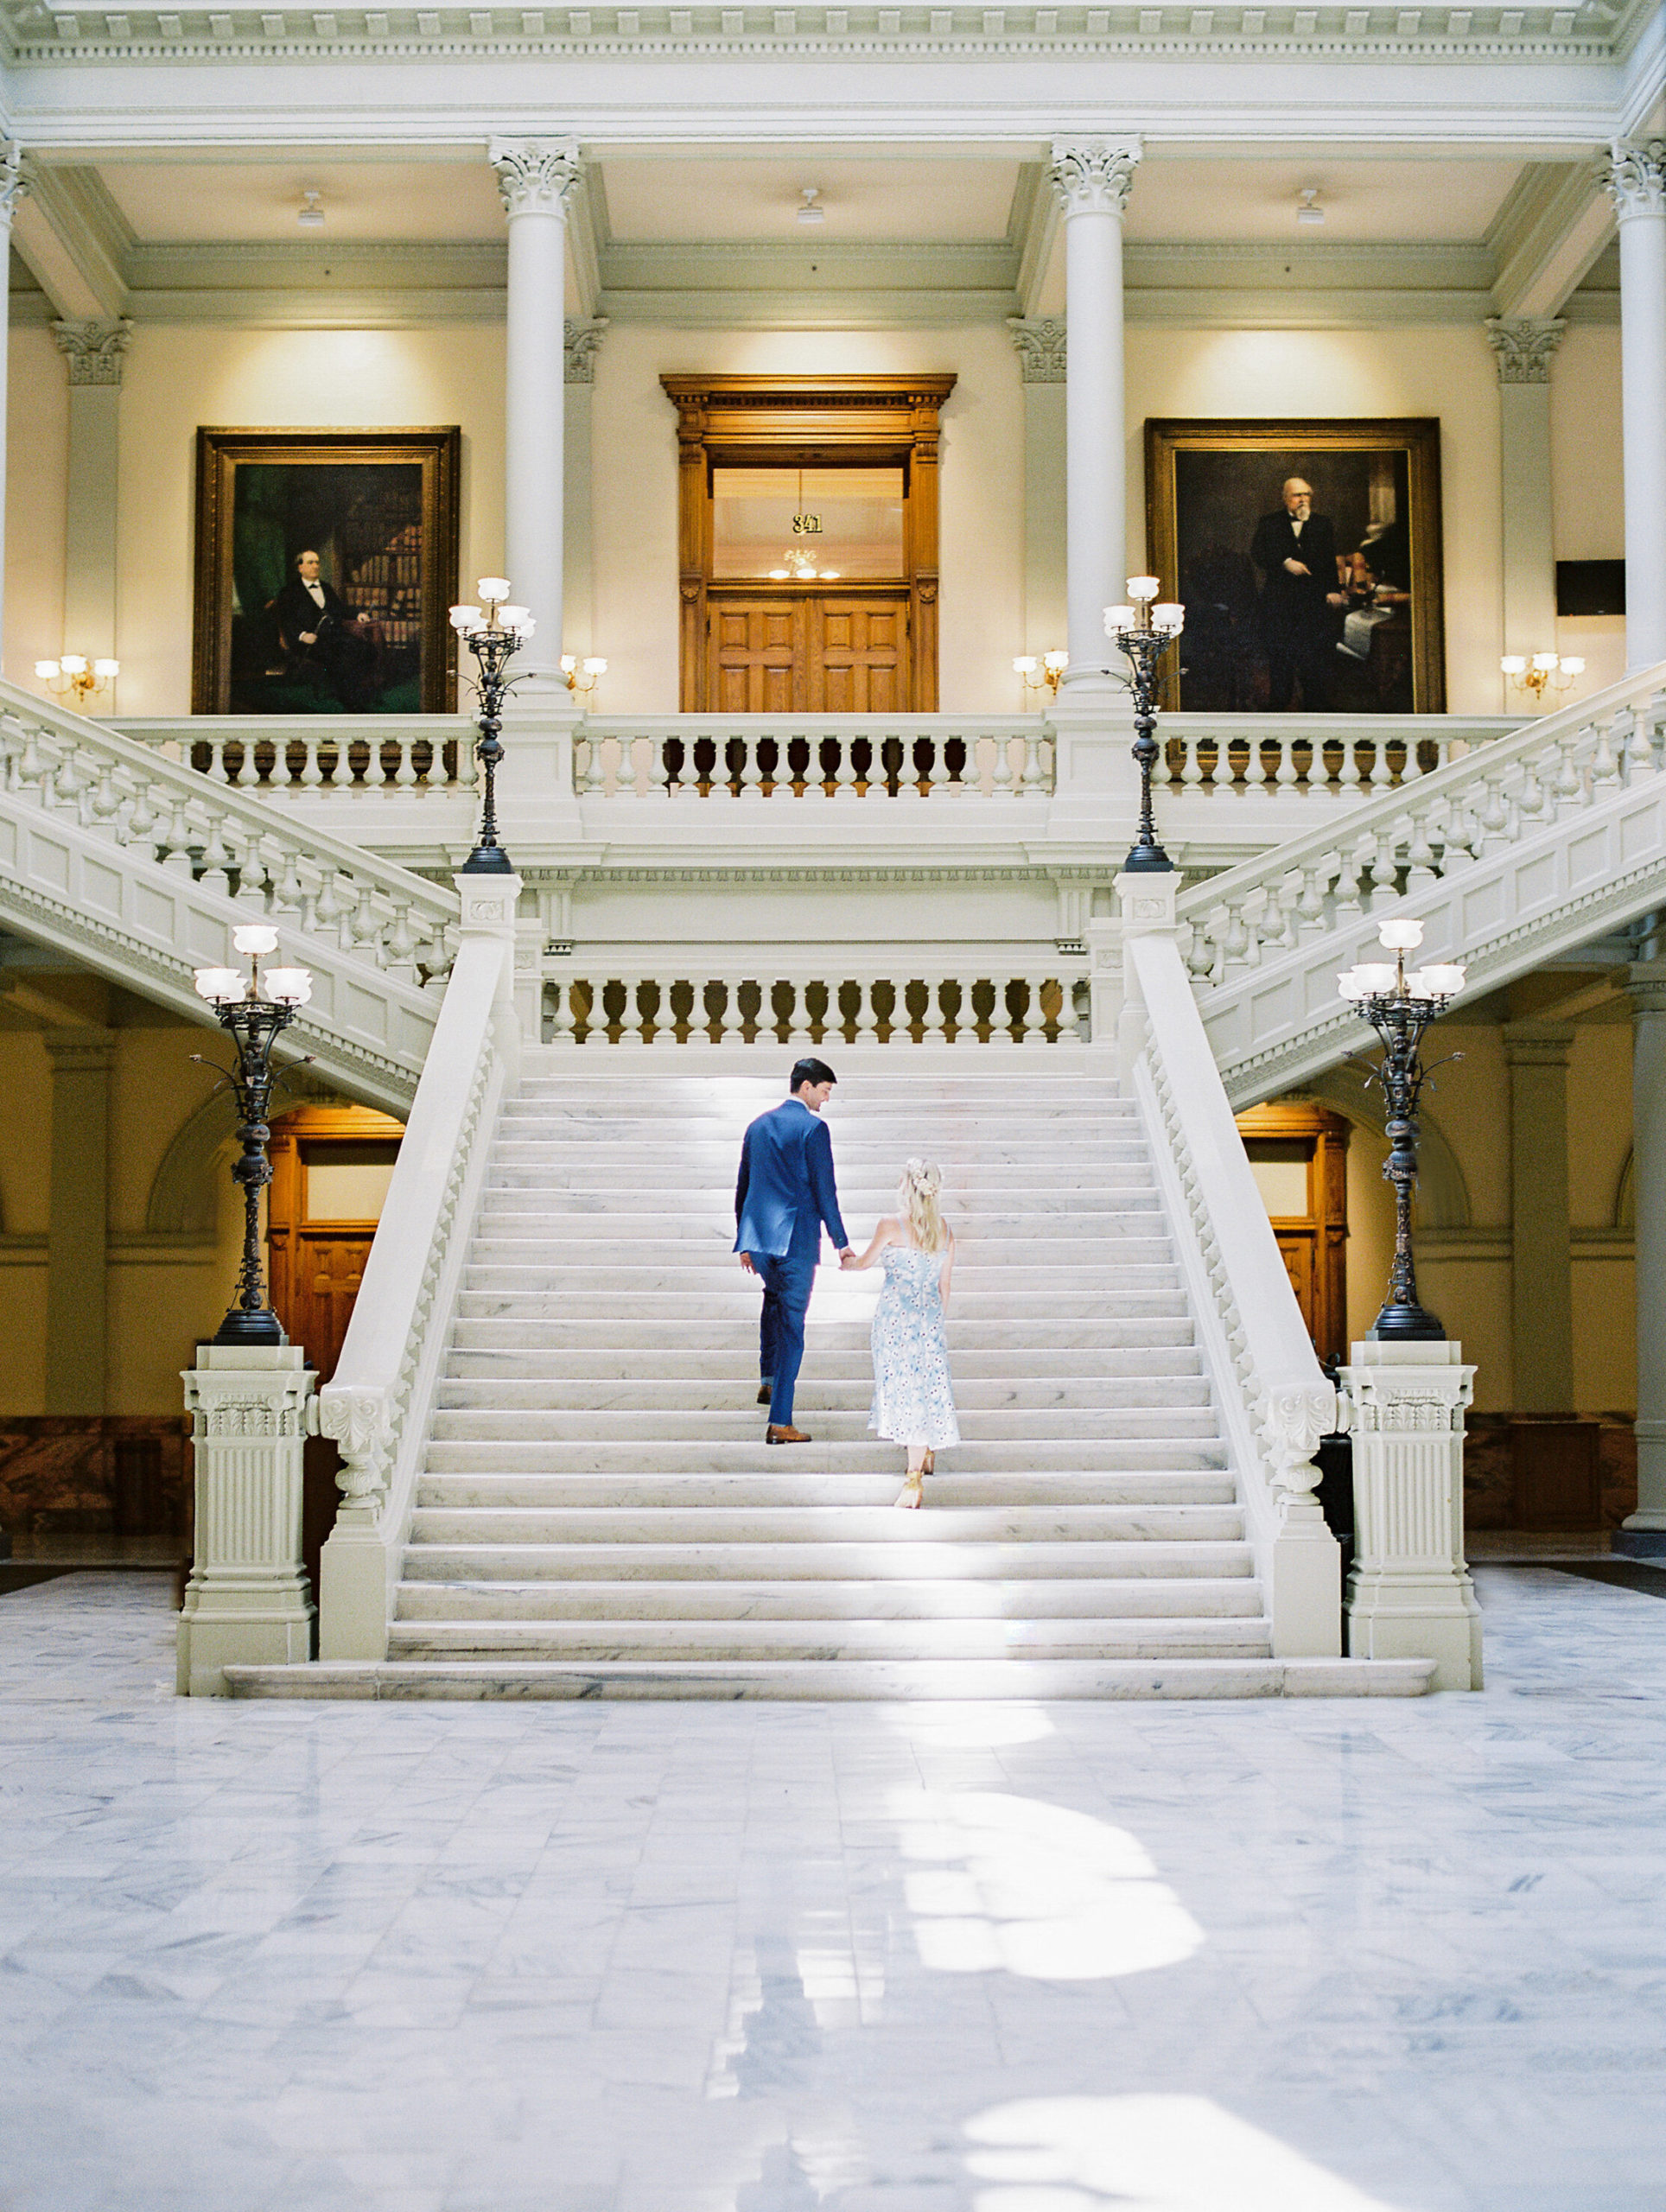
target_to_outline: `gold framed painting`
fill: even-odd
[[[1148,418],[1145,427],[1148,562],[1167,597],[1185,603],[1186,627],[1164,679],[1163,705],[1192,712],[1443,713],[1445,689],[1439,418],[1254,420]]]
[[[204,427],[198,429],[193,711],[197,714],[284,715],[445,712],[455,704],[455,646],[447,613],[457,594],[461,430],[456,428],[291,430]]]

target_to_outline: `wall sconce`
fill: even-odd
[[[41,659],[35,664],[35,674],[57,697],[73,697],[78,709],[84,709],[89,699],[107,689],[119,673],[119,661],[114,658],[97,658],[91,661],[79,654],[65,654],[55,659]]]
[[[1514,688],[1529,693],[1537,703],[1548,690],[1561,694],[1569,690],[1576,678],[1586,671],[1585,659],[1576,657],[1559,657],[1555,652],[1540,652],[1531,656],[1505,655],[1500,660],[1501,670]]]
[[[803,226],[818,226],[823,224],[826,219],[825,208],[820,205],[822,194],[820,187],[802,188],[800,196],[802,203],[796,211],[796,220]]]
[[[1295,217],[1297,224],[1302,226],[1320,226],[1326,221],[1326,211],[1318,205],[1321,188],[1307,188],[1300,190],[1298,195],[1299,202]]]
[[[1063,651],[1051,650],[1039,657],[1026,655],[1014,658],[1013,666],[1022,680],[1025,691],[1045,689],[1050,697],[1056,696],[1064,672],[1068,664],[1068,653]]]
[[[607,672],[608,663],[605,658],[589,657],[581,660],[575,655],[563,655],[560,666],[567,688],[576,696],[585,698],[595,691],[601,677]]]
[[[326,214],[321,205],[321,188],[308,188],[302,191],[302,206],[297,213],[296,219],[299,226],[312,229],[322,227],[326,222]]]

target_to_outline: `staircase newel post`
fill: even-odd
[[[1339,1370],[1339,1415],[1351,1433],[1357,1552],[1346,1592],[1349,1656],[1355,1658],[1424,1657],[1435,1661],[1434,1689],[1470,1690],[1482,1687],[1482,1623],[1464,1555],[1463,1499],[1464,1420],[1476,1369],[1463,1363],[1460,1343],[1426,1340],[1356,1341],[1351,1365]]]
[[[177,1630],[177,1691],[181,1695],[225,1695],[227,1665],[303,1663],[309,1658],[314,1612],[302,1563],[302,1460],[305,1436],[316,1429],[315,1376],[299,1344],[200,1344],[197,1367],[183,1371],[186,1408],[193,1420],[195,1510],[193,1563]]]
[[[1182,878],[1178,871],[1124,871],[1117,875],[1115,886],[1118,907],[1118,965],[1122,962],[1122,948],[1131,938],[1160,935],[1179,939],[1177,901]],[[1116,1027],[1120,1077],[1125,1090],[1131,1090],[1134,1070],[1146,1043],[1145,1013],[1135,994],[1122,992]]]

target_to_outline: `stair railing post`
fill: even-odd
[[[1470,1690],[1482,1688],[1482,1622],[1465,1560],[1463,1512],[1464,1412],[1471,1400],[1475,1367],[1464,1364],[1460,1343],[1428,1340],[1355,1342],[1350,1365],[1339,1370],[1339,1413],[1351,1437],[1357,1548],[1345,1596],[1349,1656],[1370,1659],[1421,1657],[1435,1661],[1434,1689]]]

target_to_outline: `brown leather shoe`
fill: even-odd
[[[770,1426],[766,1430],[766,1443],[772,1446],[785,1444],[804,1443],[812,1440],[808,1434],[792,1426]]]
[[[766,1382],[761,1385],[758,1392],[756,1402],[760,1406],[767,1406],[771,1402],[773,1392],[770,1385]]]

